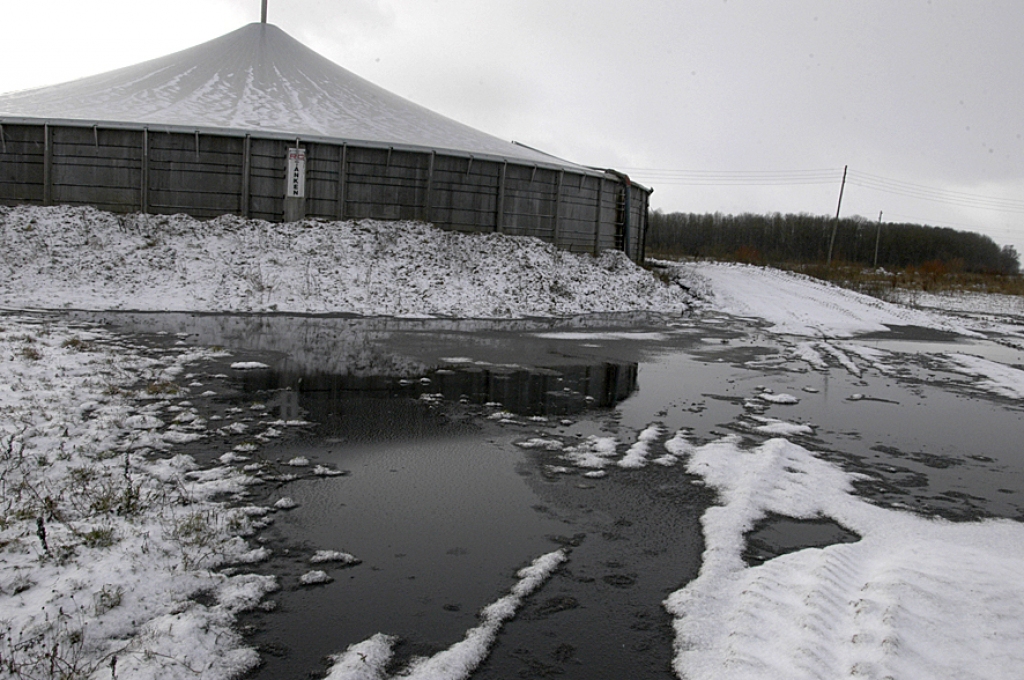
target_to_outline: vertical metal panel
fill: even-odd
[[[646,192],[642,192],[642,210],[640,224],[640,230],[639,234],[640,240],[637,262],[644,262],[646,259],[646,245],[649,223],[649,196]]]
[[[593,254],[596,255],[600,252],[601,235],[604,179],[600,176],[597,180],[597,193],[595,215],[593,247]]]
[[[250,181],[252,161],[251,152],[252,135],[246,135],[243,144],[242,181],[240,200],[240,213],[242,217],[247,218],[250,216],[250,193],[251,195]]]
[[[561,243],[560,237],[561,223],[561,214],[562,194],[565,170],[559,170],[556,186],[552,228],[553,242],[558,247]]]
[[[43,189],[43,205],[48,206],[52,205],[53,199],[53,149],[50,125],[46,124],[43,126],[44,134],[44,148]]]
[[[140,211],[144,214],[149,213],[149,133],[148,128],[144,128],[142,132],[141,174],[140,191]]]
[[[497,196],[496,219],[495,231],[502,234],[504,227],[504,206],[505,188],[508,164],[507,161],[502,164],[497,190]]]
[[[4,142],[3,153],[0,157],[0,205],[11,205],[26,204],[41,205],[43,201],[43,125],[6,125],[0,133]]]
[[[423,220],[430,223],[432,216],[431,211],[431,205],[433,190],[433,180],[436,157],[436,152],[432,151],[429,158],[429,163],[427,173],[423,212]]]
[[[339,220],[344,220],[346,212],[345,207],[346,203],[347,163],[348,148],[347,144],[341,144],[338,173],[338,180],[336,194],[336,215]]]

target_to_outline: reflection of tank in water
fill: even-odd
[[[592,408],[610,408],[636,391],[638,370],[637,363],[603,363],[590,365],[571,365],[554,368],[528,368],[469,364],[431,371],[418,378],[361,375],[301,374],[293,372],[265,371],[243,374],[238,377],[249,391],[280,390],[268,403],[284,419],[305,417],[323,425],[330,434],[354,438],[370,436],[424,436],[437,429],[436,419],[422,405],[424,395],[435,395],[447,402],[469,404],[500,404],[500,409],[521,415],[570,415]]]
[[[419,388],[422,392],[442,394],[446,400],[467,400],[472,403],[500,403],[505,410],[522,415],[562,415],[580,412],[589,407],[610,407],[626,398],[637,388],[637,364],[603,364],[566,366],[556,369],[494,368],[470,366],[436,372],[431,376],[432,382],[429,386]]]
[[[277,391],[272,399],[267,400],[266,405],[270,411],[282,420],[289,421],[298,421],[304,419],[304,413],[299,403],[299,396],[297,392],[290,389]]]

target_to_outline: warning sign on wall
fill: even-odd
[[[306,150],[303,148],[289,148],[288,153],[286,191],[285,196],[288,198],[303,198],[305,194],[306,158]]]

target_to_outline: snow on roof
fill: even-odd
[[[269,133],[454,151],[540,164],[579,167],[536,150],[492,136],[438,114],[372,84],[313,51],[272,24],[252,23],[225,35],[189,49],[121,69],[57,85],[0,95],[0,123],[6,118],[176,127],[224,129],[249,133]]]

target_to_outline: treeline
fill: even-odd
[[[647,255],[653,257],[691,256],[731,259],[760,264],[779,263],[813,263],[826,261],[835,218],[806,214],[742,214],[738,215],[683,213],[664,213],[655,209],[650,215],[646,244]],[[833,262],[855,263],[868,267],[875,265],[877,240],[877,266],[892,269],[904,269],[916,267],[940,267],[945,270],[978,273],[1017,274],[1020,269],[1019,255],[1012,246],[999,247],[990,237],[976,233],[908,223],[882,223],[880,231],[878,222],[854,217],[839,220],[832,255]]]

